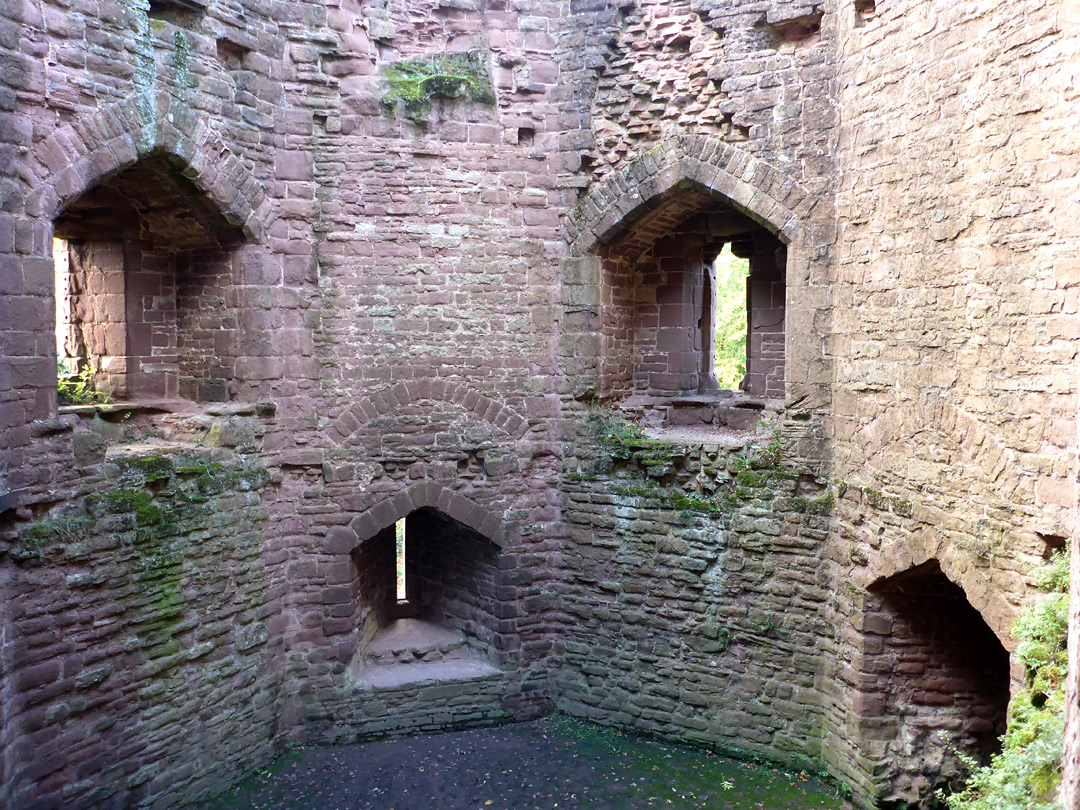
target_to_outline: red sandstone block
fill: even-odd
[[[483,395],[477,394],[472,398],[472,402],[470,405],[467,398],[465,404],[471,411],[479,416],[484,416],[493,403],[493,400]]]
[[[458,500],[464,500],[464,498],[458,495],[451,490],[443,488],[439,491],[437,499],[434,505],[438,510],[451,517],[455,516],[451,512],[454,503]],[[461,511],[465,511],[463,508]]]
[[[402,515],[397,512],[391,499],[387,498],[376,505],[367,513],[373,519],[376,528],[380,530],[395,523]]]
[[[13,682],[16,692],[22,692],[37,688],[55,682],[60,676],[60,662],[54,659],[21,669],[16,672]]]
[[[410,487],[408,491],[414,508],[420,508],[433,505],[437,502],[441,489],[438,485],[431,481],[423,481]]]
[[[493,512],[487,514],[478,528],[479,533],[492,540],[499,534],[502,527],[502,518],[497,514]]]
[[[479,504],[471,501],[463,496],[458,496],[460,500],[464,504],[459,504],[456,510],[459,516],[451,515],[460,522],[474,529],[478,530],[489,514],[486,509]]]
[[[411,488],[402,491],[391,497],[390,501],[393,507],[395,514],[400,517],[409,515],[418,507],[413,501],[411,495]]]
[[[275,153],[275,163],[276,177],[281,180],[310,180],[314,178],[314,164],[312,154],[306,150],[292,149],[278,149]]]
[[[473,124],[468,126],[468,133],[467,138],[470,143],[490,144],[494,145],[501,143],[502,128],[483,124]]]

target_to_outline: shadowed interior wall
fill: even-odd
[[[114,398],[173,398],[179,396],[204,401],[225,401],[228,397],[228,381],[233,374],[237,295],[232,274],[233,249],[239,241],[237,233],[196,189],[162,158],[149,158],[90,190],[69,206],[54,224],[54,235],[67,242],[73,344],[97,373],[97,384]]]
[[[406,559],[415,565],[420,618],[461,631],[484,654],[499,662],[516,657],[518,641],[502,630],[500,618],[506,612],[501,603],[510,592],[500,586],[501,575],[498,558],[498,547],[476,532],[433,510],[423,509],[412,514],[406,521]]]
[[[747,375],[741,387],[751,395],[776,398],[784,395],[785,286],[786,250],[780,240],[749,218],[695,190],[683,190],[628,226],[628,231],[601,249],[603,272],[600,294],[604,337],[602,362],[610,392],[661,395],[710,393],[719,389],[712,366],[714,289],[711,263],[727,242],[738,257],[750,260],[750,275],[747,281]]]
[[[945,577],[935,560],[892,577],[872,587],[863,618],[862,659],[857,685],[863,748],[876,762],[875,775],[884,788],[877,798],[888,806],[928,802],[936,791],[958,788],[967,770],[958,757],[963,754],[985,765],[1000,748],[1000,737],[1005,731],[1010,689],[1009,654],[959,588]]]
[[[355,609],[346,601],[331,610],[331,617],[336,618],[336,613],[355,621],[354,628],[358,628],[361,634],[361,650],[379,629],[386,626],[394,615],[396,572],[396,558],[394,526],[390,526],[362,543],[352,554],[356,577],[356,584],[351,594],[355,600]]]

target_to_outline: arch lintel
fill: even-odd
[[[658,145],[600,181],[580,202],[575,217],[565,223],[565,236],[571,247],[571,255],[584,255],[609,242],[633,227],[637,220],[660,207],[678,192],[690,189],[724,202],[771,232],[788,245],[797,241],[803,236],[805,214],[813,207],[813,197],[797,180],[751,154],[711,137],[687,135],[671,139]]]
[[[499,548],[504,548],[509,538],[510,529],[501,516],[462,493],[450,489],[427,479],[387,497],[352,519],[347,526],[337,526],[328,531],[326,537],[327,550],[334,554],[350,553],[362,544],[418,509],[431,508],[481,535]]]
[[[36,191],[28,196],[28,213],[53,221],[88,191],[147,159],[161,157],[176,167],[181,175],[198,188],[229,223],[241,230],[248,241],[262,242],[271,212],[264,186],[200,116],[182,106],[183,102],[162,91],[154,99],[155,114],[143,109],[141,99],[133,96],[101,110],[90,117],[55,130],[34,149]]]

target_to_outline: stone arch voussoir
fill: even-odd
[[[623,232],[645,213],[659,206],[673,193],[684,187],[697,187],[708,193],[720,196],[749,217],[770,230],[787,243],[798,242],[803,236],[804,226],[815,204],[814,196],[795,180],[759,158],[715,138],[694,135],[677,137],[664,142],[601,181],[581,200],[575,211],[564,223],[564,235],[573,256],[585,256]]]
[[[31,163],[35,189],[28,197],[28,213],[51,220],[91,188],[148,157],[159,155],[174,159],[183,165],[182,173],[206,194],[229,223],[241,229],[249,241],[262,242],[270,222],[272,205],[262,184],[210,127],[181,101],[162,90],[152,99],[133,96],[54,131],[35,148]]]
[[[493,425],[504,430],[513,437],[519,439],[528,431],[528,421],[510,407],[465,385],[436,380],[415,380],[401,383],[365,398],[344,411],[331,425],[331,437],[338,443],[344,442],[366,423],[379,416],[424,399],[456,404]]]
[[[335,527],[328,532],[326,539],[329,552],[336,554],[350,553],[362,543],[418,509],[428,507],[433,508],[482,535],[501,549],[508,542],[509,528],[500,515],[492,511],[463,494],[446,488],[432,481],[423,481],[392,495],[360,514],[346,526]]]

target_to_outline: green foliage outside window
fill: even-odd
[[[747,327],[746,287],[750,263],[733,255],[728,245],[715,261],[717,300],[715,323],[715,369],[720,388],[727,390],[736,390],[746,373]]]
[[[78,371],[73,368],[78,361],[58,357],[57,366],[58,392],[58,402],[61,406],[68,405],[80,405],[110,402],[111,398],[104,393],[96,390],[94,379],[95,369],[92,364],[84,363]]]

